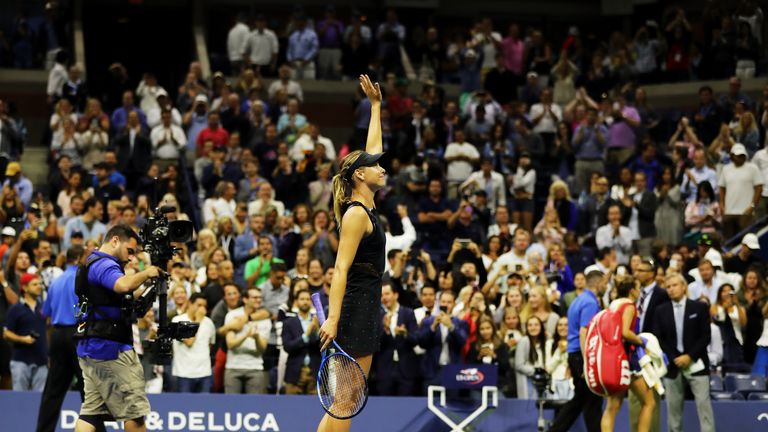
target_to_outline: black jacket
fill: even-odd
[[[394,367],[398,369],[401,376],[410,379],[414,379],[420,376],[418,364],[414,348],[417,344],[417,327],[414,313],[412,309],[401,305],[399,308],[397,318],[397,326],[404,325],[407,331],[407,335],[401,335],[389,334],[382,328],[382,333],[380,350],[375,356],[375,369],[378,379],[381,380],[391,377]],[[396,350],[398,354],[398,362],[395,362],[393,357]],[[384,317],[383,309],[380,313],[382,321]]]
[[[674,379],[680,370],[674,363],[674,359],[683,354],[688,354],[694,363],[700,359],[704,362],[705,368],[694,375],[709,375],[709,360],[707,350],[711,337],[709,310],[706,303],[692,300],[686,298],[685,305],[683,328],[683,352],[677,351],[677,338],[672,301],[658,307],[655,313],[653,321],[653,333],[657,337],[662,349],[669,359],[667,378]]]
[[[152,150],[150,140],[142,134],[136,134],[132,151],[131,150],[129,133],[125,131],[118,136],[114,141],[114,145],[117,149],[117,170],[125,174],[134,173],[145,174],[152,162]]]
[[[289,316],[283,321],[282,338],[284,350],[288,353],[284,379],[286,383],[297,384],[300,378],[300,372],[304,364],[305,355],[309,355],[310,361],[309,365],[312,377],[316,375],[319,369],[321,360],[319,338],[317,332],[308,338],[308,342],[305,342],[303,337],[304,331],[301,322],[297,316]]]
[[[671,301],[665,289],[655,286],[651,295],[651,298],[647,310],[644,311],[645,315],[645,319],[643,322],[643,327],[641,328],[641,332],[653,332],[653,327],[655,319],[655,314],[658,307]]]

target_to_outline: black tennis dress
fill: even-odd
[[[373,353],[379,351],[382,322],[380,313],[381,305],[381,298],[382,276],[385,266],[385,232],[375,213],[375,209],[368,209],[361,203],[357,201],[352,201],[344,205],[343,212],[353,206],[359,206],[365,210],[369,217],[373,226],[373,231],[362,238],[353,261],[348,271],[346,289],[342,304],[338,326],[336,340],[340,347],[352,356],[359,356]]]

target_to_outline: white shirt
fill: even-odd
[[[617,262],[620,264],[628,264],[632,248],[632,232],[628,227],[621,225],[619,228],[619,235],[614,237],[613,228],[609,223],[598,228],[596,232],[596,245],[598,249],[606,248],[606,247],[614,249],[616,252]]]
[[[534,127],[532,132],[539,133],[557,133],[557,124],[562,118],[562,111],[559,105],[552,103],[550,106],[550,113],[544,115]],[[538,103],[532,106],[530,110],[529,117],[532,120],[537,118],[545,111],[544,104]]]
[[[768,187],[765,187],[766,183],[768,183],[768,149],[764,148],[757,151],[753,157],[751,162],[757,166],[763,177],[763,186],[762,197],[768,197]]]
[[[470,187],[472,191],[483,190],[486,192],[488,199],[488,207],[495,210],[498,205],[506,206],[506,194],[504,178],[501,174],[495,171],[490,171],[490,178],[486,177],[481,169],[472,173],[460,187],[462,190]]]
[[[234,218],[236,207],[236,201],[234,200],[227,201],[223,198],[210,198],[205,200],[203,207],[203,217],[206,224],[210,221],[214,220],[218,221],[218,219],[224,216]]]
[[[62,96],[62,88],[64,84],[68,81],[68,74],[66,68],[61,63],[56,63],[49,73],[46,94],[49,96]]]
[[[536,181],[536,170],[532,168],[526,171],[522,168],[518,167],[516,172],[513,178],[513,183],[510,188],[510,191],[514,193],[515,190],[522,189],[525,193],[533,195]]]
[[[385,256],[393,249],[405,250],[409,249],[417,237],[415,229],[409,217],[401,218],[401,222],[403,230],[403,234],[396,236],[392,235],[389,231],[385,232],[385,236],[386,240],[385,245]],[[385,260],[385,270],[389,271],[391,267],[390,266],[388,260]]]
[[[254,337],[247,337],[239,347],[228,350],[225,369],[246,369],[262,371],[264,368],[262,353],[258,351]],[[265,319],[263,320],[247,322],[240,331],[235,333],[238,338],[249,332],[253,326],[264,341],[269,339],[272,326],[271,320]],[[227,313],[225,320],[225,325],[238,317],[246,315],[242,306]]]
[[[319,135],[316,141],[308,134],[302,134],[295,142],[290,151],[290,157],[295,161],[300,161],[305,159],[305,154],[308,152],[313,152],[316,144],[321,144],[325,147],[326,157],[330,160],[336,160],[336,154],[334,146],[332,142],[329,138]]]
[[[249,27],[245,24],[239,21],[228,33],[227,42],[227,47],[228,57],[231,62],[243,60],[243,54],[245,53],[250,33]]]
[[[488,272],[488,279],[492,279],[499,270],[505,265],[506,265],[509,272],[521,271],[528,272],[528,266],[527,251],[522,257],[515,254],[515,250],[514,248],[509,251],[501,255],[491,267]]]
[[[211,375],[212,371],[210,359],[210,346],[214,344],[216,332],[215,326],[210,318],[204,316],[197,331],[193,345],[189,347],[183,341],[173,340],[173,352],[172,371],[174,376],[185,378],[203,378]],[[173,317],[172,322],[190,321],[189,317],[186,313]]]
[[[386,313],[390,314],[389,328],[390,334],[393,338],[395,337],[398,318],[400,306],[396,303],[394,311],[387,310]],[[393,361],[397,362],[399,359],[397,349],[393,349]]]
[[[473,166],[471,162],[462,160],[448,162],[446,179],[450,182],[463,182],[472,174]],[[467,142],[461,143],[454,142],[448,145],[444,154],[444,158],[447,159],[452,157],[463,156],[467,157],[474,161],[479,160],[480,155],[475,146]]]
[[[262,33],[257,30],[253,30],[248,37],[245,50],[250,52],[250,59],[251,63],[261,66],[266,66],[270,64],[272,60],[272,56],[278,52],[278,39],[273,31],[265,28]]]
[[[162,123],[162,111],[159,106],[146,112],[147,124],[150,129],[154,128]],[[180,113],[177,108],[171,108],[171,123],[177,126],[182,127],[182,117]]]
[[[496,235],[500,235],[501,231],[500,232],[500,227],[498,224],[494,224],[489,226],[487,234],[488,239],[489,237]],[[513,223],[508,223],[507,225],[510,235],[514,234],[517,227],[517,225]]]
[[[163,88],[159,86],[147,86],[143,80],[139,84],[136,90],[136,94],[140,101],[140,108],[145,113],[155,109],[159,109],[160,107],[157,101],[157,94],[162,91],[165,92]]]
[[[763,185],[763,175],[755,164],[746,161],[741,167],[736,167],[734,163],[729,164],[723,167],[721,174],[718,179],[718,186],[726,188],[725,206],[722,210],[724,215],[741,215],[753,204],[754,186]]]
[[[150,134],[154,156],[159,159],[169,160],[178,159],[180,152],[187,144],[186,136],[183,130],[175,124],[171,124],[167,129],[164,125],[159,125],[153,128]],[[161,145],[160,143],[165,137],[165,142]]]
[[[265,205],[261,199],[257,199],[248,203],[248,215],[252,216],[256,214],[261,214],[267,207],[272,206],[276,208],[278,216],[281,216],[285,214],[285,204],[279,201],[272,199],[269,203]]]
[[[698,300],[703,296],[708,298],[711,304],[715,304],[717,300],[717,294],[719,287],[726,281],[722,281],[716,275],[712,278],[710,287],[706,285],[702,279],[698,279],[688,285],[688,298],[694,300]]]
[[[270,100],[274,99],[277,92],[281,90],[285,92],[289,97],[293,97],[297,98],[301,102],[303,102],[303,92],[301,86],[296,81],[290,80],[284,85],[281,80],[274,80],[268,88],[268,95]]]

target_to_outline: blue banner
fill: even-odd
[[[300,432],[314,430],[323,412],[316,397],[303,396],[193,394],[168,393],[149,396],[153,412],[147,419],[147,430],[152,431],[195,431],[228,432],[233,431]],[[371,397],[365,409],[353,422],[353,431],[381,432],[441,432],[450,430],[427,409],[426,397]],[[500,399],[498,408],[490,411],[473,423],[476,432],[528,432],[537,430],[537,409],[534,401],[506,399]],[[730,431],[749,431],[768,430],[768,405],[764,402],[738,401],[713,402],[717,430]],[[0,431],[34,432],[41,393],[0,391]],[[57,431],[73,431],[79,409],[79,396],[75,393],[68,393],[63,407]],[[445,413],[458,422],[476,408],[479,404],[453,405],[449,404]],[[694,401],[685,404],[684,424],[686,432],[699,430]],[[617,419],[616,431],[629,432],[626,402]],[[666,405],[662,403],[662,430],[666,430]],[[108,424],[107,431],[122,430],[115,424]],[[573,430],[583,430],[578,424]]]

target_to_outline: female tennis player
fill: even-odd
[[[378,163],[382,150],[382,137],[380,121],[380,108],[382,96],[378,83],[372,83],[367,75],[361,75],[360,85],[371,103],[371,114],[365,151],[353,151],[342,160],[339,173],[333,178],[334,209],[336,220],[340,222],[340,236],[333,277],[330,290],[328,315],[320,330],[320,339],[323,351],[334,338],[339,346],[357,361],[367,377],[371,366],[372,354],[378,350],[382,323],[380,318],[382,275],[385,263],[385,233],[375,213],[374,193],[385,186],[385,171]],[[349,431],[352,420],[338,420],[326,414],[318,425],[318,432],[332,432]]]

